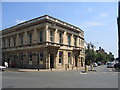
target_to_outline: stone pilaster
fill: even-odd
[[[71,45],[74,46],[74,35],[72,33],[71,38]]]
[[[36,28],[34,28],[34,30],[32,34],[32,41],[33,43],[37,43],[39,38],[38,36],[39,34]]]
[[[24,46],[25,45],[28,44],[28,35],[26,30],[25,30],[23,38],[24,38],[23,41]]]
[[[46,25],[45,30],[45,36],[44,34],[45,40],[43,41],[50,41],[49,38],[49,36],[48,25]]]
[[[55,43],[59,43],[59,38],[58,29],[56,29],[54,33],[54,41]]]
[[[10,47],[14,46],[13,45],[13,39],[14,38],[10,37]]]
[[[16,46],[19,46],[20,44],[19,34],[17,32],[16,42]]]
[[[66,30],[63,34],[63,44],[68,44],[66,32]]]

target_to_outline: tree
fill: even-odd
[[[101,62],[105,63],[109,60],[108,57],[107,53],[102,53],[100,52],[96,54],[96,62]]]
[[[110,51],[108,55],[109,61],[113,61],[114,60],[114,56]]]
[[[90,65],[91,63],[95,61],[95,51],[90,49],[87,49],[85,52],[85,59],[86,63],[85,61],[86,65]]]

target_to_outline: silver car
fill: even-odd
[[[110,63],[107,64],[107,68],[113,68],[115,63],[110,62]]]
[[[0,71],[5,71],[6,67],[4,66],[0,66]]]

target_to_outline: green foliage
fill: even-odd
[[[95,62],[95,54],[94,50],[88,49],[85,51],[85,56],[86,62],[84,62],[88,65],[90,65],[94,60]]]
[[[85,64],[88,65],[89,65],[93,62],[101,62],[105,63],[109,61],[110,59],[110,61],[114,60],[114,55],[112,55],[111,51],[108,55],[106,52],[98,52],[98,53],[93,50],[89,49],[88,48],[85,52]]]
[[[113,56],[111,52],[109,52],[108,57],[109,61],[113,61],[114,59],[114,54]]]
[[[108,55],[105,53],[97,53],[96,56],[96,62],[100,61],[101,62],[106,63],[109,59],[108,60]]]

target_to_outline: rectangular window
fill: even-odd
[[[32,53],[29,53],[29,61],[32,61]]]
[[[59,63],[62,63],[63,61],[63,52],[60,51],[59,54]]]
[[[13,46],[16,46],[16,37],[13,37]]]
[[[43,53],[40,53],[40,61],[43,61]]]
[[[23,61],[23,53],[20,53],[19,55],[20,61]]]
[[[20,35],[20,44],[22,47],[23,43],[23,35]]]
[[[52,43],[54,38],[53,37],[53,31],[50,31],[50,40]]]
[[[13,60],[14,63],[15,61],[16,57],[15,59],[16,55],[14,55]]]
[[[71,52],[68,52],[68,63],[72,64],[71,59]]]
[[[84,40],[81,40],[81,46],[84,46]]]
[[[2,44],[3,42],[3,48],[5,48],[5,44],[6,42],[4,38]]]
[[[8,38],[8,47],[10,47],[10,38]]]
[[[68,45],[71,45],[71,37],[72,36],[68,35]]]
[[[79,39],[79,47],[80,45],[80,37]]]
[[[32,42],[32,33],[29,33],[29,44],[33,43]]]
[[[74,36],[74,46],[77,46],[77,38],[78,37]]]
[[[59,43],[63,44],[61,43],[63,43],[63,39],[61,31],[59,34]]]
[[[40,34],[40,42],[43,42],[43,31],[40,31],[39,36]]]
[[[29,54],[28,52],[29,60],[29,65],[32,65],[32,52],[30,52]]]

